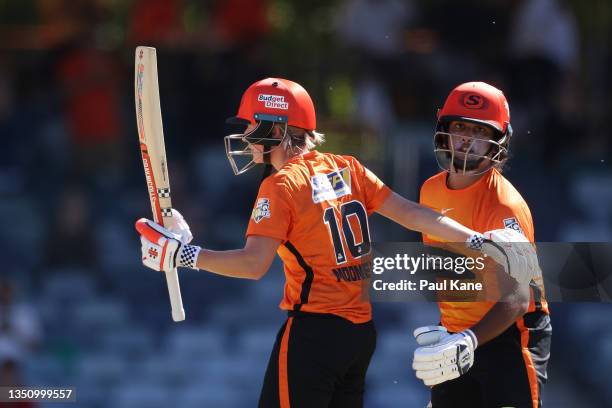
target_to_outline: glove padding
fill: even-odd
[[[451,335],[445,334],[445,330],[438,330],[441,340],[440,341],[419,347],[414,352],[413,363],[412,367],[416,372],[416,377],[422,380],[426,386],[431,386],[436,385],[459,377],[467,372],[472,366],[474,362],[474,352],[477,346],[477,339],[473,332],[468,329],[462,332]],[[414,334],[418,341],[417,333],[417,329]],[[430,336],[428,340],[432,340],[434,336]],[[430,330],[429,333],[436,332]],[[425,341],[425,337],[421,340]],[[419,334],[422,335],[427,332]]]
[[[147,267],[154,270],[168,272],[177,267],[186,267],[197,269],[196,263],[201,247],[185,244],[181,242],[181,236],[172,232],[158,224],[145,218],[141,218],[136,222],[135,226],[141,237],[142,263]]]
[[[441,340],[450,335],[447,330],[444,326],[424,326],[418,328],[414,330],[413,334],[417,343],[421,346],[425,346],[440,342]]]
[[[470,237],[468,240],[468,246],[473,249],[479,250],[484,254],[491,257],[494,261],[503,266],[504,270],[519,283],[528,283],[541,273],[539,266],[536,250],[530,241],[521,233],[512,229],[499,229],[486,232],[482,235]]]
[[[189,226],[180,212],[172,207],[171,211],[172,213],[172,217],[169,217],[164,220],[165,224],[165,228],[169,231],[180,236],[179,240],[184,244],[188,244],[192,241],[193,237],[192,233]]]

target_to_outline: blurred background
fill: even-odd
[[[533,212],[537,241],[610,241],[612,234],[611,101],[612,5],[609,1],[555,0],[308,0],[21,0],[0,2],[0,133],[3,143],[0,164],[0,247],[3,253],[0,282],[0,384],[76,386],[79,407],[255,407],[274,336],[286,316],[278,308],[284,279],[278,262],[260,282],[219,278],[203,272],[185,271],[180,276],[187,321],[172,324],[164,277],[142,268],[134,220],[151,214],[137,141],[133,96],[134,48],[138,45],[157,46],[161,99],[174,203],[191,225],[197,243],[217,250],[240,247],[261,175],[233,176],[225,155],[222,136],[238,131],[223,124],[236,111],[243,90],[257,79],[279,75],[302,83],[316,101],[318,128],[329,140],[320,150],[356,155],[399,193],[416,200],[420,183],[438,171],[431,148],[437,109],[453,86],[469,80],[482,80],[500,87],[508,97],[515,131],[506,175],[527,200]],[[612,365],[612,307],[608,303],[551,304],[554,332],[545,405],[552,407],[612,407],[609,379]],[[437,306],[429,303],[375,303],[379,342],[368,375],[366,407],[423,407],[429,395],[410,369],[414,327],[438,321]],[[375,215],[372,228],[375,241],[406,241],[420,239]]]

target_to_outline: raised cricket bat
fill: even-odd
[[[135,100],[137,124],[142,158],[147,185],[154,221],[165,226],[172,215],[170,187],[165,147],[159,94],[156,49],[151,47],[138,46],[135,53]],[[175,322],[183,321],[185,317],[176,267],[171,271],[165,273],[172,311],[172,317]]]

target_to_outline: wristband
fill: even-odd
[[[471,329],[467,329],[463,331],[463,334],[470,337],[472,341],[473,346],[473,350],[475,350],[478,346],[478,340],[476,336]]]
[[[183,245],[180,249],[180,254],[178,255],[176,265],[180,267],[186,267],[194,269],[198,269],[196,265],[199,254],[201,250],[201,247],[193,245],[187,245]]]
[[[485,241],[485,237],[481,234],[477,233],[472,235],[466,240],[466,244],[470,249],[480,251]]]

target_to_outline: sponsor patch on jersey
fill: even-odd
[[[263,103],[266,108],[279,109],[288,110],[289,103],[285,101],[285,96],[266,94],[258,94],[258,101]]]
[[[524,234],[517,219],[514,217],[510,217],[512,218],[507,218],[503,220],[504,224],[504,228],[508,229],[512,229],[519,232],[524,235]]]
[[[329,200],[333,200],[351,194],[351,183],[350,172],[348,168],[344,168],[327,174],[317,174],[311,178],[312,194],[313,203],[318,203]]]
[[[252,218],[257,224],[264,218],[270,218],[271,214],[270,209],[269,198],[259,198],[257,202],[255,207],[252,212]]]

